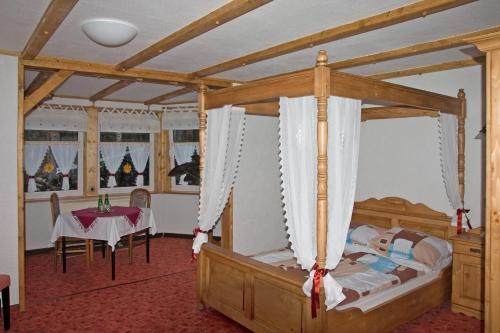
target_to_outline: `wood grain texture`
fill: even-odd
[[[18,95],[17,140],[17,187],[18,217],[18,243],[19,291],[19,307],[21,312],[26,311],[26,297],[25,250],[25,213],[24,190],[24,119],[24,80],[25,76],[23,63],[18,63]]]
[[[310,299],[303,294],[302,285],[305,279],[302,273],[297,274],[274,267],[211,244],[204,244],[198,258],[197,273],[197,289],[198,299],[201,305],[213,308],[253,331],[260,332],[387,332],[440,304],[449,298],[451,291],[451,268],[445,269],[437,279],[408,293],[364,313],[357,309],[353,309],[324,311],[323,298],[320,302],[321,309],[316,320],[312,320],[310,310]],[[380,200],[370,199],[356,204],[354,209],[360,219],[370,216],[375,220],[382,220],[390,224],[384,226],[403,225],[407,222],[414,228],[447,238],[452,235],[454,229],[451,225],[451,219],[444,214],[433,210],[421,204],[413,204],[401,198],[385,198]]]
[[[424,16],[472,2],[471,0],[423,0],[415,3],[372,16],[316,33],[287,42],[259,51],[240,57],[194,72],[193,75],[200,77],[207,76],[272,58],[304,49],[371,31]]]
[[[221,215],[221,247],[229,250],[233,250],[233,192],[232,190],[229,196],[228,201]]]
[[[40,51],[52,36],[59,26],[79,0],[51,0],[47,8],[21,54],[21,58],[26,59],[32,59],[37,56]]]
[[[465,129],[466,107],[466,101],[464,89],[460,89],[457,95],[460,101],[460,111],[457,117],[457,122],[458,126],[457,131],[457,138],[458,158],[457,167],[458,169],[459,193],[462,203],[464,202],[465,188]]]
[[[268,3],[273,0],[233,0],[175,32],[116,65],[116,70],[125,70],[134,67],[170,50],[184,43],[240,16]]]
[[[492,333],[500,332],[500,289],[500,189],[499,185],[500,179],[500,131],[500,32],[488,34],[467,41],[475,45],[482,51],[486,53],[486,157],[486,208],[485,213],[486,227],[485,274],[485,331]]]
[[[186,87],[154,97],[145,101],[144,102],[145,105],[157,104],[170,99],[187,94],[191,92],[196,90],[196,86],[188,86],[190,87]]]
[[[44,84],[53,74],[53,72],[41,71],[43,72],[39,72],[35,78],[25,90],[24,95],[28,96]]]
[[[66,70],[73,71],[81,75],[86,75],[98,77],[154,83],[163,83],[175,85],[176,83],[193,84],[198,84],[203,83],[209,86],[218,88],[231,86],[233,81],[208,77],[201,79],[196,79],[191,75],[183,73],[155,70],[150,69],[134,68],[124,71],[116,70],[113,65],[88,62],[70,59],[47,57],[37,57],[32,60],[22,60],[26,68],[35,69],[58,70]]]
[[[473,66],[480,65],[484,65],[484,57],[470,59],[454,61],[443,63],[413,68],[395,71],[383,73],[376,74],[368,76],[368,77],[379,80],[383,80],[392,78],[409,76],[435,72],[453,69]]]
[[[91,96],[89,98],[90,101],[94,101],[101,100],[105,97],[112,94],[117,91],[122,89],[128,86],[133,83],[135,81],[131,81],[121,80],[105,88]]]
[[[94,107],[86,107],[87,115],[87,130],[85,136],[84,170],[86,170],[84,180],[84,192],[86,197],[92,197],[97,196],[99,185],[98,171],[99,159],[99,140],[98,117],[98,109]]]
[[[23,107],[25,116],[39,103],[50,94],[55,90],[69,78],[75,72],[68,70],[61,70],[56,72],[44,83],[36,90],[28,96],[25,99]]]
[[[373,120],[384,119],[403,118],[412,117],[438,117],[439,114],[438,111],[407,107],[403,107],[396,106],[392,107],[375,107],[363,108],[361,114],[361,121]]]

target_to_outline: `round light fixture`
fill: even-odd
[[[98,18],[94,19],[90,19],[83,21],[81,26],[83,31],[87,37],[96,43],[108,47],[116,47],[124,45],[131,41],[137,35],[138,29],[132,24],[121,20],[106,18]]]

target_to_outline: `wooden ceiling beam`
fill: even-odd
[[[170,35],[123,61],[116,66],[116,70],[125,70],[134,67],[147,61],[196,37],[253,10],[272,1],[273,0],[233,0],[228,3],[208,14],[191,23]]]
[[[344,60],[328,64],[329,68],[336,70],[381,62],[400,58],[422,54],[446,49],[460,46],[467,45],[466,39],[473,38],[486,34],[500,31],[500,26],[474,32],[441,39],[429,42],[426,42],[384,52],[362,56],[360,57]]]
[[[48,80],[53,74],[53,72],[42,71],[37,74],[37,75],[30,84],[25,90],[25,95],[27,96],[34,92],[36,90]]]
[[[476,58],[464,60],[453,61],[444,63],[425,66],[395,71],[383,73],[372,75],[366,76],[373,79],[382,80],[399,77],[409,76],[441,71],[458,68],[473,66],[477,65],[481,65],[485,63],[485,57],[480,57]]]
[[[68,70],[61,70],[56,72],[44,83],[36,90],[29,95],[24,99],[24,106],[23,110],[25,116],[37,105],[69,78],[75,72]]]
[[[222,72],[279,56],[326,43],[360,34],[414,19],[466,4],[478,0],[423,0],[415,3],[362,19],[313,34],[287,42],[231,60],[191,73],[197,77],[202,77]]]
[[[47,57],[36,57],[35,59],[29,60],[23,60],[24,66],[29,69],[62,70],[73,71],[80,75],[87,75],[99,77],[111,78],[130,81],[140,81],[152,83],[166,84],[175,85],[176,83],[187,84],[198,84],[203,83],[209,87],[218,88],[231,86],[234,81],[208,77],[201,79],[197,79],[189,74],[148,69],[137,68],[133,68],[126,71],[119,71],[114,68],[114,65],[94,63],[70,59]]]
[[[439,113],[438,111],[432,110],[415,108],[398,106],[392,107],[375,107],[363,108],[361,114],[361,121],[373,120],[382,119],[403,118],[412,117],[422,117],[426,116],[431,117],[437,117]]]
[[[133,81],[121,80],[109,86],[89,97],[89,100],[92,101],[102,100],[105,97],[112,94],[117,91],[122,89],[128,86],[133,83],[135,82]]]
[[[144,104],[146,105],[157,104],[163,101],[164,101],[180,96],[184,95],[193,91],[196,90],[196,86],[191,86],[180,89],[167,93],[161,95],[150,99],[145,101]]]
[[[78,1],[79,0],[52,0],[43,15],[21,54],[21,59],[32,59],[38,55],[41,50],[52,36],[57,29]]]

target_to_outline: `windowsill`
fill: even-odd
[[[78,195],[76,196],[71,196],[59,197],[59,200],[63,202],[79,201],[86,200],[95,200],[99,195],[86,196]],[[160,192],[156,191],[152,191],[150,192],[152,195],[163,194],[186,195],[199,196],[199,192],[193,191],[164,191]],[[49,202],[50,198],[37,198],[25,199],[25,203]],[[112,198],[129,197],[131,193],[109,193],[109,197]]]

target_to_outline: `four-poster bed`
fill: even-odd
[[[303,290],[304,278],[256,261],[210,244],[204,244],[198,258],[197,292],[200,304],[212,307],[254,331],[322,332],[327,331],[345,332],[388,331],[448,299],[450,294],[450,268],[445,268],[435,280],[386,302],[364,313],[358,309],[351,309],[326,311],[323,301],[325,294],[322,288],[320,307],[317,318],[313,319],[315,310],[311,306],[311,299],[305,296]],[[394,117],[401,116],[401,107],[411,107],[414,115],[416,110],[422,110],[422,115],[445,113],[458,116],[458,155],[457,162],[459,195],[463,204],[464,164],[464,139],[465,97],[462,91],[456,98],[332,71],[327,66],[326,53],[320,51],[315,69],[255,81],[244,85],[208,92],[201,86],[199,97],[200,123],[200,173],[203,178],[206,162],[206,110],[232,105],[244,106],[249,114],[276,115],[276,99],[280,97],[296,97],[314,95],[317,102],[317,183],[316,216],[316,258],[312,272],[323,271],[327,265],[328,199],[328,116],[327,109],[330,95],[358,99],[364,102],[388,106],[397,106]],[[352,222],[363,224],[368,223],[388,228],[397,226],[424,231],[436,237],[446,240],[457,231],[451,226],[451,218],[420,204],[413,204],[401,198],[386,198],[381,200],[372,199],[353,205]],[[226,214],[221,219],[226,223],[232,220]],[[386,117],[391,118],[390,108],[385,108]],[[206,226],[200,230],[207,233]]]

